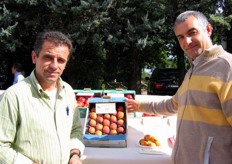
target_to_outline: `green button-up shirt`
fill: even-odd
[[[39,164],[67,164],[69,160],[70,149],[77,148],[83,153],[84,149],[84,146],[82,142],[82,126],[80,120],[80,115],[77,106],[73,89],[66,83],[60,79],[59,82],[59,87],[55,107],[50,104],[50,98],[43,90],[36,79],[33,71],[29,77],[7,89],[1,97],[0,102],[0,163],[16,163],[31,164],[33,160]]]

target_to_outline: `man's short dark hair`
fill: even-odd
[[[45,41],[51,42],[55,44],[56,45],[67,45],[70,51],[69,57],[70,56],[72,52],[72,48],[73,48],[71,40],[65,35],[62,33],[58,31],[50,31],[48,32],[43,32],[38,34],[36,38],[36,40],[34,44],[34,48],[33,46],[35,52],[37,56],[37,58],[39,54]]]

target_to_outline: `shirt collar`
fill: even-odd
[[[35,75],[35,70],[33,70],[30,75],[31,80],[33,85],[39,93],[40,93],[44,92]],[[57,86],[58,90],[62,90],[65,86],[64,87],[63,82],[61,78],[59,77],[58,81],[57,82]]]
[[[212,46],[205,50],[202,54],[197,57],[196,58],[192,63],[194,66],[198,65],[198,64],[203,58],[204,54],[208,53],[213,49],[218,46],[216,45],[212,45]]]

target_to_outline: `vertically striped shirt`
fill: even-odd
[[[33,161],[39,164],[67,164],[69,159],[70,149],[75,148],[79,149],[83,154],[84,146],[82,142],[82,126],[80,120],[79,110],[77,110],[77,106],[73,89],[66,83],[59,79],[59,87],[55,107],[50,104],[50,98],[43,90],[36,79],[33,71],[29,77],[7,89],[3,94],[0,101],[0,163],[16,163],[31,164]]]

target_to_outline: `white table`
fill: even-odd
[[[85,150],[83,157],[82,155],[83,164],[140,164],[149,164],[153,163],[158,164],[171,164],[171,156],[172,148],[168,145],[167,138],[173,136],[175,133],[175,127],[167,124],[169,118],[153,117],[143,119],[142,117],[138,118],[128,118],[127,148],[104,148],[86,147]],[[137,144],[138,140],[144,136],[145,134],[149,134],[157,136],[160,140],[162,144],[162,150],[164,154],[140,154]]]

